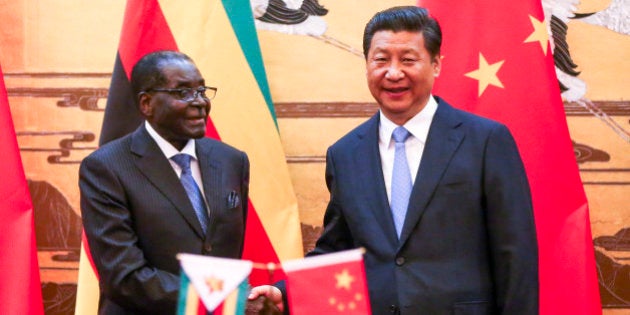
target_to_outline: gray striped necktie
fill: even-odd
[[[191,156],[186,154],[178,154],[170,158],[181,167],[182,171],[180,178],[180,180],[191,202],[197,216],[201,224],[202,229],[205,235],[207,230],[209,219],[208,213],[201,192],[192,175],[190,165]]]

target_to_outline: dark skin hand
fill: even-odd
[[[261,295],[256,298],[252,300],[249,300],[246,306],[245,315],[282,315],[283,313],[278,308],[271,300],[266,297]]]

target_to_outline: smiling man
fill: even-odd
[[[441,32],[438,22],[429,15],[426,9],[417,7],[395,7],[376,14],[366,25],[363,41],[368,87],[379,106],[379,112],[335,143],[327,151],[326,180],[331,197],[324,218],[323,232],[310,256],[361,247],[365,248],[365,267],[372,313],[413,315],[422,314],[538,314],[538,255],[532,204],[526,175],[514,140],[505,125],[457,109],[430,92],[442,65],[440,54]],[[250,299],[264,294],[282,308],[281,297],[287,297],[281,282],[277,287],[263,286],[253,289]]]
[[[218,89],[208,86],[192,60],[181,52],[161,51],[146,55],[134,66],[131,76],[131,86],[140,110],[146,121],[133,133],[104,145],[84,159],[81,164],[79,181],[83,224],[93,261],[98,273],[100,290],[99,314],[175,314],[180,282],[177,252],[240,259],[243,250],[249,183],[249,162],[246,154],[222,142],[204,137],[212,99]]]

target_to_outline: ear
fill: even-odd
[[[433,63],[434,77],[439,77],[439,75],[441,70],[442,62],[441,64],[442,56],[440,55],[436,57],[435,56]]]
[[[153,108],[151,104],[152,95],[146,92],[140,92],[139,95],[138,99],[139,105],[139,109],[141,113],[144,117],[150,117],[152,116]]]

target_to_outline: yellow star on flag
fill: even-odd
[[[531,15],[529,17],[534,30],[524,42],[524,43],[533,42],[539,42],[543,51],[546,56],[547,54],[548,46],[547,41],[548,43],[548,31],[546,25],[544,21],[539,21]]]
[[[223,290],[223,284],[224,284],[222,279],[212,276],[204,279],[210,293],[214,292],[219,291],[219,292]]]
[[[354,276],[350,275],[347,269],[345,269],[340,273],[335,274],[335,277],[337,281],[336,288],[344,288],[349,291],[351,287],[351,283],[355,281]]]
[[[481,96],[487,87],[487,86],[491,84],[498,87],[503,88],[503,83],[497,78],[497,73],[504,62],[504,60],[497,62],[493,64],[489,64],[481,53],[479,55],[479,68],[471,72],[465,74],[465,76],[475,79],[479,81],[479,87],[478,96]]]

